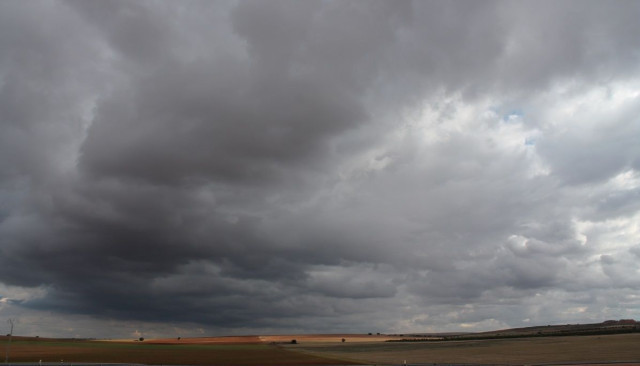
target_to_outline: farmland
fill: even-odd
[[[431,342],[377,343],[309,344],[296,346],[297,350],[311,354],[342,358],[357,362],[372,364],[402,364],[406,359],[406,363],[459,363],[482,364],[518,364],[592,362],[631,361],[640,366],[640,333],[593,336],[579,336],[474,340]]]
[[[163,364],[200,365],[229,365],[233,366],[256,365],[317,365],[350,364],[344,360],[334,359],[329,356],[318,356],[306,354],[284,349],[275,345],[257,342],[251,343],[244,339],[239,342],[220,342],[202,343],[185,341],[181,343],[175,342],[171,344],[167,342],[138,342],[71,340],[20,338],[15,337],[10,347],[11,362],[36,362],[77,363],[81,362],[120,363]]]
[[[10,362],[39,362],[72,364],[81,362],[158,364],[251,366],[264,365],[338,365],[359,364],[396,365],[404,363],[423,363],[508,364],[518,365],[535,364],[590,363],[620,361],[640,365],[640,333],[518,338],[474,339],[424,342],[388,342],[401,339],[397,336],[345,334],[250,336],[230,337],[148,339],[142,342],[131,340],[85,340],[14,337],[10,351]],[[6,344],[7,337],[0,337],[2,344]],[[295,338],[296,344],[290,343]]]

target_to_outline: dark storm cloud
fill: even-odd
[[[624,318],[637,314],[637,305],[614,305],[638,282],[623,275],[635,266],[628,253],[637,256],[638,235],[630,229],[638,211],[638,95],[639,5],[634,2],[347,2],[251,1],[229,2],[3,2],[0,9],[0,311],[52,311],[72,319],[82,313],[93,319],[125,319],[161,323],[203,324],[209,331],[257,330],[370,331],[372,326],[390,330],[433,328],[459,330],[463,323],[481,328],[575,319],[588,308],[596,319],[613,307]]]
[[[329,31],[328,40],[316,40],[312,19],[313,3],[294,5],[288,2],[268,4],[248,2],[239,4],[233,12],[227,43],[246,42],[247,56],[229,56],[220,58],[215,55],[217,48],[225,45],[213,45],[213,55],[205,55],[196,60],[185,60],[171,54],[150,65],[146,62],[138,66],[142,75],[99,105],[96,116],[82,150],[82,163],[94,173],[157,180],[182,179],[192,177],[239,181],[271,179],[289,168],[302,168],[324,153],[328,139],[351,129],[364,122],[367,116],[360,94],[365,92],[371,81],[357,76],[363,67],[360,60],[366,57],[376,57],[376,49],[381,47],[378,37],[365,38],[366,30],[356,39],[344,45],[345,53],[327,49],[344,34],[333,34],[326,24],[317,20],[320,36]],[[119,42],[131,42],[129,36],[112,40],[116,49],[123,49]],[[384,20],[388,15],[381,6],[372,14]],[[361,53],[348,48],[364,44]],[[122,131],[127,131],[127,139],[122,139]],[[358,6],[361,11],[369,11],[368,7]],[[125,61],[138,61],[135,55]],[[386,31],[388,39],[394,34]]]
[[[73,17],[69,16],[64,8],[48,3],[21,4],[13,0],[2,4],[3,9],[0,22],[2,56],[0,58],[0,114],[2,118],[2,133],[0,137],[0,176],[5,182],[18,175],[40,180],[53,173],[58,163],[54,160],[66,148],[60,144],[67,140],[81,124],[81,118],[74,109],[81,101],[82,93],[95,91],[84,82],[97,81],[90,75],[97,60],[92,54],[98,51],[91,41],[78,34]],[[62,39],[66,40],[63,46],[57,42]]]

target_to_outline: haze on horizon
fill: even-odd
[[[595,322],[640,316],[640,1],[99,1],[0,1],[0,321],[16,318],[15,334],[68,337],[165,337],[233,334],[475,331],[543,324]]]

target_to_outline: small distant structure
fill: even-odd
[[[637,322],[633,319],[622,319],[617,323],[624,325],[636,325]]]

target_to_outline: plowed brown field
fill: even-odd
[[[108,363],[127,363],[158,364],[251,366],[260,365],[320,365],[353,364],[351,362],[328,356],[319,356],[296,352],[273,345],[261,343],[257,338],[241,337],[240,342],[233,342],[228,338],[223,342],[219,339],[209,342],[204,339],[186,340],[170,344],[168,340],[158,340],[138,342],[55,340],[40,340],[14,339],[10,348],[10,362],[53,362],[74,363],[85,362]]]

